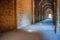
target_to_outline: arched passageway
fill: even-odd
[[[48,18],[51,18],[53,23],[55,26],[55,28],[57,24],[56,20],[57,22],[56,18],[57,20],[57,16],[55,15],[57,15],[56,10],[56,4],[55,6],[56,2],[55,0],[35,0],[33,1],[34,5],[33,3],[34,7],[33,6],[34,12],[33,10],[34,14],[33,12],[34,17],[33,15],[34,19],[34,23],[35,23],[39,22]],[[56,28],[54,29],[56,30]],[[55,3],[54,4],[54,2],[55,2]]]
[[[58,9],[57,9],[57,0],[0,0],[0,10],[1,8],[0,13],[0,32],[5,31],[11,30],[15,29],[17,31],[12,31],[5,33],[7,32],[3,33],[0,37],[0,40],[10,40],[8,39],[13,40],[11,39],[15,40],[19,39],[18,40],[22,39],[20,40],[40,40],[40,39],[42,36],[47,38],[47,40],[59,40],[57,37],[57,35],[55,33],[57,26],[56,28],[57,22],[57,10],[58,10],[58,16],[59,15],[60,15],[59,13],[60,11],[59,12],[60,6],[58,6]],[[58,23],[59,26],[57,32],[59,35],[60,33],[60,16],[59,16],[58,17],[58,21],[59,25]],[[32,32],[33,33],[34,31],[34,34],[30,35],[31,33],[29,32]],[[35,31],[37,33],[39,33],[39,34],[35,34]],[[59,3],[58,4],[60,4],[60,0],[58,1]],[[40,38],[40,32],[41,34],[42,32],[41,36]],[[18,30],[18,29],[22,29],[23,30]],[[32,22],[34,23],[36,24],[32,24]],[[52,17],[53,20],[51,20]],[[17,20],[15,19],[17,18]],[[33,22],[32,20],[33,18]],[[17,23],[15,22],[17,21]],[[17,14],[17,17],[16,16]],[[29,33],[26,33],[27,32]]]
[[[45,20],[47,18],[51,18],[52,20],[53,16],[53,10],[49,8],[47,9],[46,9],[44,13],[45,15]]]

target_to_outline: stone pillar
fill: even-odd
[[[57,34],[60,35],[60,0],[58,0],[58,2],[57,13],[58,17],[57,15]]]

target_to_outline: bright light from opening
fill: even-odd
[[[52,14],[48,14],[50,15],[47,17],[52,18]]]
[[[32,30],[27,30],[28,32],[32,32]]]

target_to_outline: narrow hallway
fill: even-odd
[[[27,27],[23,27],[23,29],[30,30],[31,28],[32,31],[39,30],[55,30],[55,27],[53,23],[52,19],[46,19],[44,20],[34,24],[28,25]]]
[[[55,31],[55,25],[53,23],[52,19],[46,19],[38,23],[29,25],[27,27],[21,28],[24,30],[30,32],[42,32],[43,35],[49,40],[60,40],[56,38],[58,37],[57,34],[56,35],[54,29]]]
[[[0,40],[60,40],[60,6],[59,3],[60,5],[60,0],[0,0]]]
[[[54,32],[55,26],[54,27],[53,23],[51,19],[46,19],[38,23],[29,25],[25,27],[22,28],[22,29],[10,31],[8,32],[3,32],[0,36],[0,40],[58,40],[60,39],[56,37],[58,37],[56,33]]]

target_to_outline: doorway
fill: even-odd
[[[53,10],[49,8],[47,9],[46,9],[45,14],[46,18],[45,16],[46,20],[48,18],[53,19]]]
[[[51,19],[52,18],[52,14],[49,14],[48,17],[49,18]]]

